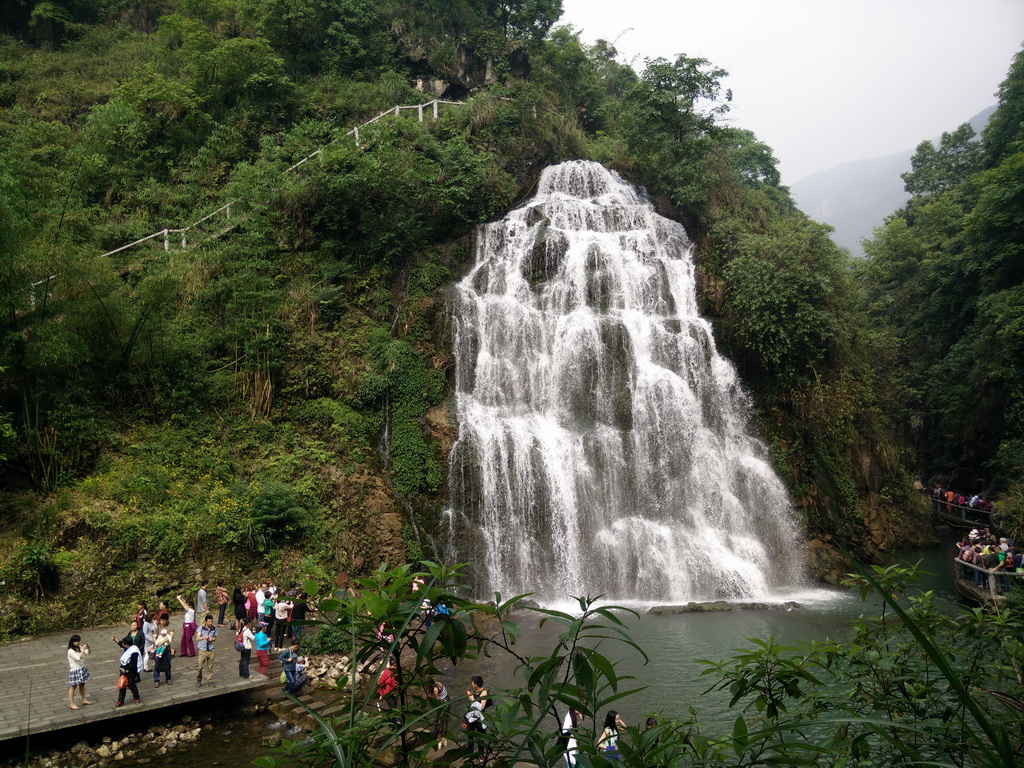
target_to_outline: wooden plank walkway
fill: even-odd
[[[86,662],[92,679],[86,684],[86,694],[93,704],[73,711],[67,705],[67,645],[72,632],[17,641],[0,647],[0,742],[120,718],[195,701],[237,694],[266,694],[279,688],[280,664],[273,653],[271,670],[267,678],[257,674],[255,652],[252,658],[250,679],[238,676],[238,653],[233,649],[234,631],[221,627],[214,663],[213,686],[196,687],[196,658],[173,657],[172,666],[173,685],[154,688],[151,673],[143,672],[139,687],[141,704],[135,705],[129,690],[124,707],[116,708],[119,648],[110,638],[112,633],[120,639],[127,633],[127,626],[119,625],[77,631],[92,648]],[[180,634],[180,617],[174,617],[170,625]]]

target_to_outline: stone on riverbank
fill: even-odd
[[[797,610],[803,608],[798,602],[788,601],[781,603],[743,602],[711,601],[709,602],[690,602],[680,605],[672,605],[652,606],[647,612],[654,615],[665,615],[706,612],[717,612],[739,610],[764,610],[787,611]]]

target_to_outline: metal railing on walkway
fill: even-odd
[[[164,251],[171,251],[172,239],[183,251],[189,247],[190,234],[215,220],[222,215],[224,219],[231,220],[231,210],[233,206],[245,205],[244,199],[235,199],[187,225],[176,228],[165,227],[141,238],[101,254],[101,258],[111,256],[162,237]],[[439,117],[441,105],[465,106],[465,102],[449,101],[437,99],[425,103],[416,105],[397,105],[356,126],[332,141],[307,155],[283,171],[282,175],[294,172],[322,154],[325,148],[332,145],[342,138],[353,136],[357,147],[361,146],[360,130],[389,116],[399,117],[403,111],[415,112],[419,122],[423,122],[428,114],[435,120]],[[36,289],[42,285],[47,285],[59,276],[58,272],[26,286],[24,290],[29,293],[30,312],[36,308]],[[218,237],[233,228],[232,224],[211,234],[207,239]]]
[[[937,514],[953,520],[958,520],[964,523],[979,524],[988,526],[992,525],[996,513],[995,509],[986,510],[966,505],[959,505],[940,498],[935,498],[926,490],[922,490],[922,494],[933,506]]]
[[[998,600],[1002,594],[1014,587],[1024,586],[1024,571],[1008,571],[1002,568],[987,568],[983,566],[966,562],[958,557],[954,559],[957,571],[956,576],[961,585],[972,586],[977,593],[977,597],[987,596],[994,601]]]

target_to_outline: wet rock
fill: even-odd
[[[743,602],[711,601],[709,602],[691,602],[681,605],[665,605],[652,607],[647,611],[654,615],[667,615],[688,613],[717,612],[739,610],[770,610],[789,611],[796,610],[802,607],[799,603],[792,601],[781,603]]]
[[[269,735],[271,736],[263,736],[261,739],[261,745],[264,747],[271,748],[279,746],[281,742],[281,738],[278,736]]]

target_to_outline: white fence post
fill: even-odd
[[[101,256],[110,256],[155,238],[162,237],[164,252],[170,252],[170,232],[181,233],[180,247],[185,251],[188,247],[188,230],[206,221],[223,210],[226,219],[231,219],[231,202],[219,209],[182,229],[165,228],[154,233],[105,253]],[[430,102],[407,106],[397,105],[383,112],[360,126],[356,126],[349,132],[354,136],[357,148],[361,146],[359,128],[376,122],[389,115],[400,116],[402,109],[417,109],[419,123],[425,120],[425,107],[430,106],[433,118],[438,118],[441,99],[435,99]],[[323,146],[315,152],[287,169],[286,173],[296,169],[315,156],[319,156],[322,164],[323,160]],[[35,287],[38,283],[34,283],[28,287],[31,308],[35,309],[36,304]],[[465,102],[443,101],[447,104],[463,104]],[[44,282],[48,282],[58,275],[52,275]]]

